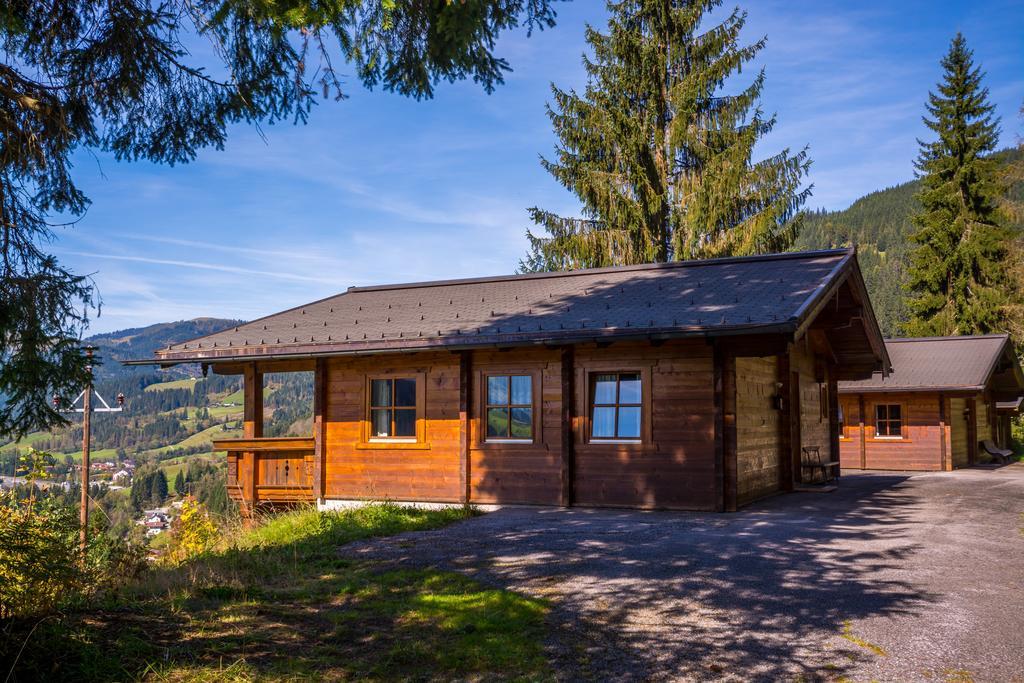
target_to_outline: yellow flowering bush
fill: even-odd
[[[184,500],[178,517],[171,526],[172,541],[167,558],[172,563],[180,563],[213,549],[219,538],[219,532],[208,511],[204,505],[191,496],[187,496]]]

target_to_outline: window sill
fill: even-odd
[[[626,444],[639,445],[643,443],[641,439],[591,439],[588,443],[592,445],[609,444],[609,445]]]
[[[384,439],[380,440],[373,440],[358,443],[354,446],[358,450],[430,450],[430,444],[425,442],[419,442],[414,439],[410,440],[399,440]]]
[[[913,441],[907,438],[901,437],[870,437],[865,440],[868,442],[891,443],[910,443]]]

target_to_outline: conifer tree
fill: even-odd
[[[583,57],[589,80],[583,95],[552,86],[554,103],[547,108],[558,142],[554,160],[542,159],[542,166],[582,201],[583,218],[568,218],[537,208],[530,209],[532,220],[544,229],[540,234],[528,233],[532,251],[521,264],[523,270],[553,270],[781,251],[792,245],[798,227],[799,211],[811,190],[801,186],[810,162],[805,149],[791,155],[788,149],[760,161],[752,161],[753,147],[775,126],[775,116],[766,117],[757,105],[766,79],[763,70],[734,95],[722,92],[765,45],[765,38],[744,46],[739,40],[747,15],[737,8],[722,23],[705,28],[707,14],[721,4],[721,0],[624,0],[608,3],[611,14],[607,35],[588,27],[586,36],[594,57]]]
[[[919,141],[920,152],[915,165],[924,187],[917,196],[923,210],[912,218],[918,230],[910,237],[917,246],[911,256],[908,285],[911,292],[909,307],[912,316],[905,329],[911,335],[966,335],[1005,330],[1008,280],[1006,258],[1010,232],[1000,225],[998,203],[1001,192],[995,161],[988,156],[998,144],[999,130],[980,68],[976,67],[964,37],[958,32],[941,64],[944,70],[943,80],[929,96],[924,124],[937,135],[935,141]]]
[[[168,496],[168,484],[165,472],[161,469],[155,472],[152,481],[151,498],[154,505],[159,506],[165,501]]]
[[[183,495],[185,492],[186,485],[183,472],[182,470],[179,470],[175,478],[174,486],[176,494]]]

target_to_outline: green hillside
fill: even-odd
[[[188,459],[209,459],[213,462],[223,462],[223,457],[213,458],[210,441],[214,438],[239,437],[243,403],[240,377],[213,375],[203,378],[197,366],[182,366],[168,370],[121,366],[115,359],[148,357],[158,348],[232,325],[239,321],[220,319],[200,319],[160,324],[99,335],[86,340],[100,347],[99,355],[107,361],[97,374],[96,391],[110,402],[119,392],[126,396],[124,411],[119,413],[96,413],[91,423],[93,462],[133,459],[138,463],[163,467],[165,462],[187,465]],[[264,394],[266,436],[302,435],[309,433],[312,410],[312,373],[267,374]],[[72,424],[48,433],[34,432],[18,442],[0,442],[0,472],[13,472],[19,454],[32,447],[55,454],[59,462],[80,460],[82,433],[79,415],[71,415]],[[179,468],[169,470],[173,476]]]
[[[909,238],[915,229],[910,218],[919,208],[914,196],[919,188],[919,181],[914,180],[903,184],[870,193],[859,199],[846,209],[838,211],[814,211],[808,213],[795,248],[799,250],[828,248],[856,244],[858,249],[858,257],[879,323],[885,336],[895,336],[901,333],[901,327],[907,316],[903,286],[912,245]],[[1019,149],[999,151],[995,156],[1006,165],[1024,160],[1024,153]],[[1016,200],[1024,197],[1024,184],[1018,184],[1010,188],[1008,195]]]

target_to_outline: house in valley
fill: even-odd
[[[1010,448],[1010,419],[1020,411],[1024,389],[1024,378],[1009,336],[999,335],[923,338],[889,339],[886,344],[893,371],[887,377],[879,373],[863,380],[839,382],[841,414],[843,421],[840,451],[842,468],[904,470],[948,470],[973,464],[988,457],[982,445],[986,440],[1001,448]]]
[[[847,249],[355,288],[338,295],[157,351],[155,358],[132,362],[160,364],[199,363],[216,373],[244,375],[244,438],[215,440],[214,448],[227,452],[230,494],[246,504],[314,500],[326,506],[357,500],[605,506],[728,511],[775,492],[792,490],[812,475],[801,465],[805,447],[817,450],[823,462],[839,461],[838,381],[869,380],[875,371],[888,372],[889,362],[853,250]],[[311,372],[314,378],[313,433],[303,438],[264,438],[261,380],[267,372]]]

